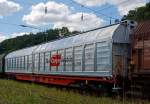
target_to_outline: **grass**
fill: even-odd
[[[130,100],[125,99],[124,102],[120,99],[116,98],[104,97],[98,97],[87,95],[80,95],[80,94],[67,91],[62,91],[55,88],[54,87],[50,88],[49,88],[45,86],[34,84],[27,83],[23,83],[11,80],[6,80],[0,79],[0,104],[150,104],[150,103],[146,101]]]

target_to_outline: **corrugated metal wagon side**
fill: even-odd
[[[149,65],[150,59],[150,21],[145,21],[147,22],[143,22],[139,24],[133,34],[133,38],[132,51],[132,55],[135,66],[134,71],[133,69],[134,73],[145,73],[150,74],[150,63]]]
[[[145,97],[146,96],[150,96],[149,92],[150,92],[150,74],[150,21],[146,21],[138,24],[138,25],[134,31],[132,35],[132,56],[130,64],[130,71],[129,69],[131,83],[132,89],[136,89],[135,91],[140,93],[141,95]]]

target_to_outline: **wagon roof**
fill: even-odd
[[[124,26],[119,24],[114,24],[114,25],[103,27],[105,28],[99,28],[82,33],[78,35],[73,36],[66,38],[60,39],[55,41],[49,42],[42,44],[27,48],[19,50],[9,53],[6,57],[7,58],[22,56],[29,55],[31,55],[32,53],[36,53],[50,51],[58,49],[61,49],[74,46],[77,45],[93,42],[100,41],[108,40],[108,39],[113,41],[114,42],[118,42],[122,40],[122,39],[125,41],[123,42],[128,42],[128,35],[127,38],[123,38],[121,38],[125,36],[125,34],[123,34],[123,30],[122,29],[124,29]],[[114,39],[114,40],[112,39],[113,37]],[[118,29],[119,27],[120,29]],[[115,34],[117,35],[114,35]],[[120,35],[121,34],[123,35]]]

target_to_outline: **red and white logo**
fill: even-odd
[[[56,55],[52,55],[50,59],[50,66],[59,66],[61,61],[61,55],[55,54]]]

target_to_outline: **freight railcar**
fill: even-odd
[[[149,91],[150,93],[150,22],[149,20],[147,21],[138,23],[138,24],[132,33],[131,38],[131,47],[132,51],[131,56],[131,60],[129,70],[129,79],[131,83],[130,82],[131,90],[131,94],[138,95],[142,95],[142,97],[148,97],[148,99],[150,95]]]
[[[130,72],[131,77],[130,77],[133,83],[132,82],[132,87],[140,91],[141,94],[141,91],[143,95],[146,95],[150,96],[149,91],[150,93],[150,80],[149,82],[150,78],[150,20],[146,21],[139,23],[135,30],[134,31],[132,35],[132,48],[131,63],[131,67],[129,72]]]
[[[49,84],[66,85],[64,86],[75,85],[79,85],[81,86],[90,84],[95,86],[104,85],[108,85],[112,87],[117,84],[117,78],[123,78],[127,77],[128,73],[128,67],[130,55],[130,49],[129,44],[130,42],[129,37],[131,30],[135,27],[135,22],[130,21],[126,21],[119,24],[115,24],[99,28],[81,33],[77,35],[53,41],[27,48],[15,51],[8,54],[5,58],[5,72],[7,76],[13,77],[19,80],[22,80],[38,82]]]
[[[139,24],[136,28],[132,36],[133,37],[132,44],[132,59],[135,69],[134,67],[133,73],[139,73],[139,74],[141,73],[150,74],[150,63],[149,65],[150,59],[150,21],[147,21],[143,22],[139,23]]]

